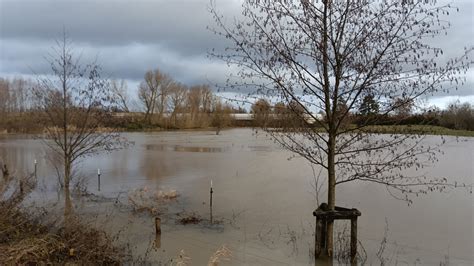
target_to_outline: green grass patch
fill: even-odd
[[[417,125],[375,125],[371,126],[364,127],[364,131],[368,132],[384,134],[415,134],[438,135],[456,136],[469,137],[474,137],[474,131],[463,130],[459,130],[451,129],[439,126]]]

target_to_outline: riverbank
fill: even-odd
[[[466,137],[474,137],[474,131],[466,130],[461,130],[446,128],[447,127],[424,125],[373,125],[364,127],[364,132],[383,134],[413,134],[436,135]],[[213,131],[217,131],[215,127],[192,128],[168,128],[168,129],[157,126],[155,127],[150,127],[137,129],[125,128],[119,128],[118,132],[131,133],[176,132],[194,132]],[[40,134],[36,131],[32,132],[9,132],[6,130],[1,130],[0,135],[33,134]],[[227,130],[239,128],[254,128],[252,127],[229,127],[219,130]],[[322,128],[317,131],[323,132]]]

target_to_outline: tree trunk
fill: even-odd
[[[64,227],[66,230],[70,230],[71,229],[72,219],[73,219],[72,214],[73,210],[72,203],[70,195],[70,191],[68,187],[65,187],[64,192],[65,201],[64,210]]]
[[[64,187],[65,189],[69,189],[71,173],[71,163],[69,159],[67,158],[65,158],[64,169]]]
[[[328,142],[328,206],[329,210],[335,210],[335,189],[336,185],[335,162],[335,137],[330,134]],[[334,221],[330,219],[327,222],[327,248],[328,256],[331,257],[333,256],[333,235]]]

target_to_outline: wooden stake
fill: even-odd
[[[155,229],[156,235],[161,235],[161,218],[157,217],[155,217]]]
[[[351,263],[356,263],[357,247],[357,217],[351,219],[351,238],[350,242],[351,254]]]
[[[155,238],[154,245],[157,249],[161,248],[161,218],[157,217],[155,217]]]
[[[323,228],[323,224],[322,219],[316,218],[315,238],[315,259],[317,259],[320,255],[323,246],[322,245],[322,244],[324,237],[322,232]]]

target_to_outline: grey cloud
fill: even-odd
[[[213,19],[207,10],[210,0],[114,0],[0,0],[0,74],[12,73],[31,74],[33,70],[41,74],[48,73],[49,69],[43,58],[50,50],[55,38],[61,35],[63,27],[69,32],[78,52],[82,51],[86,62],[97,55],[101,64],[108,75],[114,78],[123,78],[136,82],[141,80],[146,70],[159,68],[181,82],[188,84],[207,82],[222,84],[231,71],[224,63],[210,60],[205,55],[210,48],[222,49],[229,44],[206,29],[206,26],[213,25]],[[448,36],[442,36],[433,40],[434,44],[444,49],[447,57],[460,55],[464,46],[473,45],[471,38],[474,34],[473,19],[474,2],[465,0],[453,2],[460,8],[460,13],[454,13],[449,18],[453,25]],[[217,0],[217,8],[227,16],[227,22],[232,22],[231,17],[239,14],[240,0]],[[458,91],[452,91],[449,95],[474,95],[474,71],[469,71],[468,80]],[[446,95],[439,93],[435,96]]]
[[[158,68],[164,72],[169,74],[175,79],[181,82],[189,85],[199,83],[208,83],[210,79],[214,82],[224,82],[226,75],[226,66],[222,63],[209,60],[205,54],[193,56],[185,56],[175,51],[159,45],[132,43],[121,46],[94,46],[87,43],[74,43],[73,48],[76,56],[81,56],[81,62],[85,64],[97,59],[98,63],[102,66],[106,74],[112,78],[121,78],[133,80],[141,80],[147,70]],[[8,53],[2,53],[2,57],[0,67],[0,73],[21,73],[30,74],[34,73],[41,74],[48,74],[50,71],[50,67],[45,57],[52,51],[52,44],[48,42],[36,42],[34,50],[29,44],[22,41],[12,40],[2,40],[2,50],[8,51]]]
[[[127,45],[135,42],[147,44],[159,44],[176,50],[183,55],[193,55],[205,53],[208,48],[224,45],[225,40],[218,38],[205,28],[210,25],[214,22],[207,10],[209,4],[209,0],[181,1],[103,1],[74,1],[70,0],[60,1],[51,0],[33,1],[18,0],[1,2],[1,36],[5,39],[27,39],[50,40],[55,38],[65,27],[75,41],[88,42],[94,45]],[[223,4],[219,4],[224,11],[232,9],[234,2],[230,1],[223,2]]]

